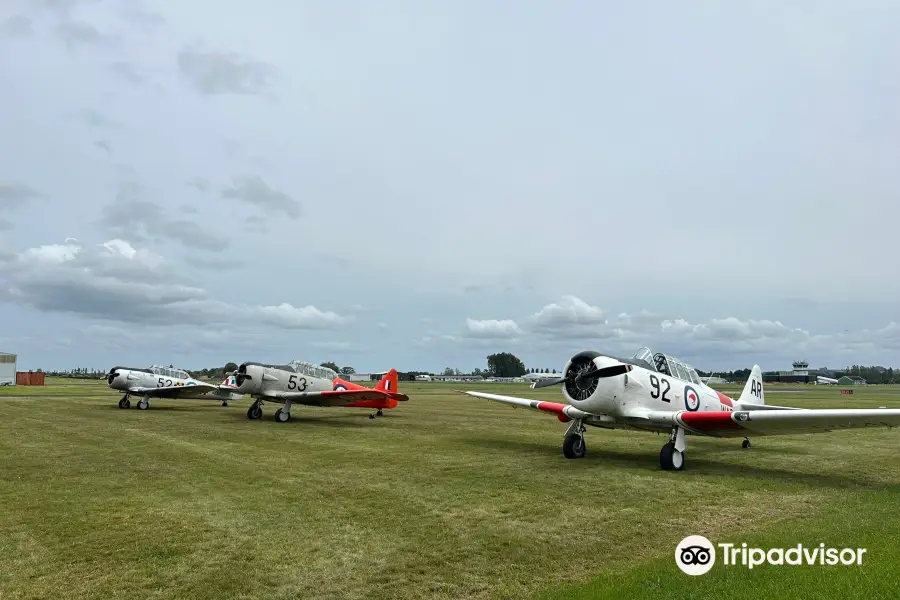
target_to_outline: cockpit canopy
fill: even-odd
[[[170,367],[166,367],[154,365],[149,369],[152,373],[158,376],[170,378],[189,379],[190,377],[188,373],[184,370]]]
[[[338,377],[338,373],[331,369],[330,368],[300,360],[294,360],[289,363],[289,365],[296,373],[321,379],[332,380]]]
[[[632,360],[641,363],[641,366],[660,373],[699,385],[701,381],[695,369],[686,363],[674,357],[661,353],[654,354],[648,347],[642,347],[633,355]]]

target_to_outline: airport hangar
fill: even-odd
[[[17,361],[17,355],[3,352],[0,352],[0,385],[16,385]]]

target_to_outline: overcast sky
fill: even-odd
[[[7,0],[0,9],[0,350],[18,353],[20,369],[172,364],[195,368],[245,361],[331,360],[364,371],[486,367],[486,354],[512,350],[530,367],[561,369],[569,356],[585,348],[630,355],[642,344],[680,357],[701,369],[788,368],[793,358],[835,368],[856,362],[900,366],[900,168],[900,3],[884,2],[523,2],[390,0],[383,2],[221,1]]]

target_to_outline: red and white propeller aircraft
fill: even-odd
[[[660,451],[660,465],[665,470],[682,470],[688,434],[715,437],[744,437],[743,448],[750,448],[750,435],[785,435],[828,432],[843,429],[900,426],[900,409],[804,409],[765,404],[760,366],[755,365],[740,396],[735,400],[705,385],[692,367],[673,357],[660,353],[654,354],[645,346],[629,359],[606,356],[594,351],[580,352],[567,362],[561,378],[536,384],[535,389],[560,384],[568,405],[487,393],[468,391],[468,395],[555,414],[561,422],[570,422],[563,444],[563,453],[568,458],[582,458],[585,454],[585,425],[611,429],[617,428],[670,433],[670,438]]]
[[[261,419],[263,402],[283,402],[283,407],[276,410],[275,420],[282,423],[290,421],[292,404],[328,407],[367,408],[377,410],[370,417],[383,416],[383,409],[394,409],[400,401],[408,401],[408,396],[398,392],[398,372],[394,369],[385,374],[373,389],[344,380],[332,369],[300,360],[295,360],[286,365],[270,365],[253,362],[244,362],[233,373],[236,393],[251,395],[255,400],[247,410],[247,418],[252,419]]]

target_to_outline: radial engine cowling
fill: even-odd
[[[592,413],[604,413],[612,411],[616,398],[620,393],[624,384],[623,374],[632,367],[595,351],[584,351],[573,356],[566,364],[563,375],[566,380],[563,385],[563,395],[572,406]],[[610,369],[617,370],[621,367],[622,371],[618,376],[609,373]]]
[[[260,388],[262,381],[263,369],[260,367],[251,363],[242,363],[233,374],[235,378],[235,383],[240,393],[252,393]]]

